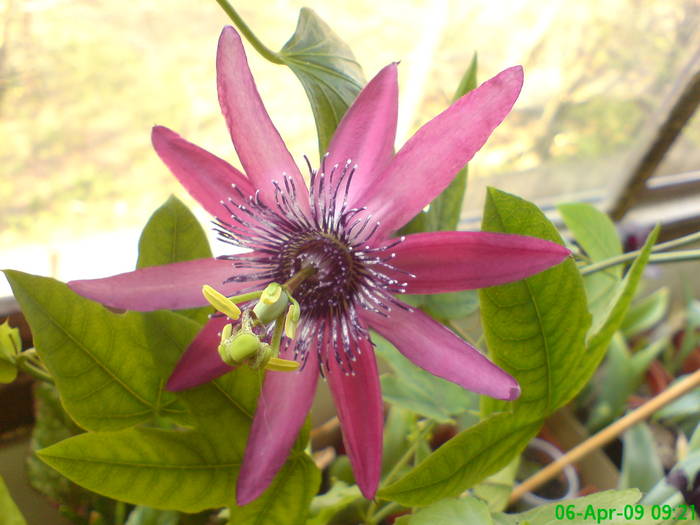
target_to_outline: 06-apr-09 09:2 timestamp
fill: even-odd
[[[626,505],[622,508],[610,507],[599,507],[591,504],[584,506],[578,506],[574,504],[557,504],[555,508],[555,520],[570,521],[577,519],[586,519],[593,520],[598,524],[615,519],[621,518],[632,521],[650,517],[656,520],[666,520],[673,519],[678,521],[693,520],[697,517],[695,506],[683,504],[677,505],[655,505],[645,506],[640,504]]]

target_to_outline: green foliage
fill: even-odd
[[[129,517],[125,525],[179,525],[180,515],[178,512],[160,510],[142,506],[136,506],[129,515]]]
[[[308,519],[305,525],[327,525],[336,514],[355,502],[363,498],[357,485],[349,485],[341,481],[335,480],[330,489],[326,493],[317,496],[312,500]]]
[[[598,429],[620,416],[624,411],[629,397],[641,383],[645,373],[651,363],[668,345],[668,339],[666,338],[655,341],[642,349],[632,354],[621,334],[618,331],[612,339],[608,349],[603,369],[597,382],[599,386],[599,392],[588,422],[589,429]]]
[[[592,262],[599,262],[622,254],[622,246],[616,228],[608,216],[589,204],[583,203],[570,203],[556,206],[571,233]],[[593,329],[597,330],[606,316],[622,275],[622,266],[615,266],[605,270],[584,276],[584,283],[588,300],[588,307],[593,317]]]
[[[436,524],[445,525],[462,525],[467,524],[494,525],[487,506],[484,502],[476,498],[470,497],[459,499],[447,499],[420,510],[414,514],[407,516],[403,516],[396,520],[396,525],[432,525]]]
[[[279,52],[278,56],[295,74],[302,84],[309,99],[316,123],[320,153],[324,154],[337,126],[347,109],[357,96],[365,82],[361,67],[353,55],[351,50],[314,11],[308,8],[301,8],[296,30],[290,39]]]
[[[113,314],[100,305],[75,294],[66,285],[52,279],[35,276],[8,269],[5,273],[32,329],[36,350],[53,377],[60,392],[63,405],[72,418],[83,428],[94,431],[117,430],[150,420],[157,415],[176,417],[183,413],[172,393],[162,391],[163,379],[155,373],[154,356],[158,356],[161,348],[168,346],[169,341],[158,336],[146,337],[143,331],[143,318],[139,313]]]
[[[668,287],[662,287],[638,302],[631,307],[624,320],[620,329],[627,338],[648,330],[661,321],[668,311],[670,293]]]
[[[583,385],[589,381],[602,359],[615,332],[620,328],[627,313],[648,261],[654,244],[658,236],[659,229],[658,225],[648,236],[639,255],[632,264],[625,277],[618,287],[607,316],[598,330],[589,334],[587,342],[588,347],[587,358],[576,367],[570,371],[570,387],[566,397],[566,402],[574,397]]]
[[[392,500],[408,506],[421,506],[430,504],[444,498],[455,497],[464,491],[507,465],[524,447],[540,428],[540,422],[522,421],[507,413],[492,416],[462,432],[443,445],[400,480],[380,490],[378,494],[379,498]]]
[[[2,477],[0,477],[0,518],[1,516],[3,525],[28,525],[12,498]]]
[[[66,410],[77,423],[91,432],[71,437],[38,452],[42,460],[79,485],[109,497],[140,505],[187,512],[232,505],[232,516],[255,516],[257,524],[297,523],[302,520],[321,479],[317,468],[302,449],[308,436],[305,431],[290,458],[263,497],[242,508],[234,507],[235,484],[262,378],[261,373],[244,367],[209,384],[176,394],[161,390],[179,357],[202,325],[177,313],[163,312],[114,314],[95,303],[78,296],[66,286],[51,279],[10,271],[6,274],[33,330],[37,350],[55,380]],[[139,264],[157,264],[209,253],[200,230],[181,204],[172,198],[152,216],[142,236]],[[163,416],[195,428],[188,430],[150,428],[136,425],[151,422],[161,424]],[[156,237],[162,245],[154,247]]]
[[[652,489],[655,484],[664,477],[664,469],[661,463],[654,439],[648,424],[641,422],[625,432],[622,439],[623,447],[622,465],[619,485],[619,489],[637,488],[645,493]]]
[[[381,377],[382,395],[387,402],[440,422],[453,422],[452,417],[461,413],[470,408],[474,407],[476,395],[455,384],[439,378],[416,366],[406,358],[390,343],[376,333],[372,333],[372,339],[375,344],[375,353],[392,367],[394,374],[386,374]]]
[[[17,328],[10,327],[8,318],[4,323],[0,323],[0,383],[10,383],[15,380],[17,373],[17,368],[15,362],[17,356],[21,349],[21,341],[19,331]]]
[[[579,390],[584,384],[571,385],[571,371],[588,359],[585,338],[590,322],[582,280],[573,260],[568,259],[553,268],[518,282],[487,288],[480,291],[482,319],[490,356],[493,361],[515,377],[521,386],[522,394],[511,406],[514,411],[533,420],[543,419],[568,402],[570,389]],[[527,201],[492,188],[488,192],[482,226],[483,230],[533,236],[563,244],[558,232],[539,209]],[[487,413],[508,408],[506,403],[484,398],[482,405]]]
[[[153,213],[143,230],[139,242],[139,254],[136,268],[141,268],[197,259],[212,257],[212,253],[205,233],[198,221],[187,207],[174,196],[170,196],[168,200]],[[183,310],[179,312],[202,323],[207,320],[208,314],[213,312],[210,307]]]
[[[106,496],[127,502],[159,508],[192,512],[233,504],[236,474],[240,466],[241,457],[233,447],[226,451],[215,447],[207,435],[194,431],[179,432],[148,428],[131,428],[115,432],[84,433],[37,452],[39,457],[67,477],[84,487]]]

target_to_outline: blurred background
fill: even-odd
[[[216,44],[222,26],[230,22],[215,1],[149,0],[125,4],[95,0],[0,0],[0,266],[66,279],[104,276],[134,268],[139,231],[150,215],[172,192],[191,204],[206,225],[209,217],[187,196],[150,148],[150,127],[161,123],[234,164],[238,163],[217,104],[214,63]],[[368,79],[390,61],[401,60],[398,147],[421,125],[446,107],[474,52],[478,53],[480,83],[512,64],[525,65],[526,86],[514,110],[471,164],[462,227],[477,228],[486,184],[532,199],[548,210],[555,202],[588,201],[611,211],[633,175],[635,165],[700,61],[700,0],[591,0],[587,1],[457,0],[321,2],[240,0],[233,4],[268,48],[279,49],[294,31],[299,8],[308,4],[351,46]],[[267,62],[248,46],[250,64],[266,106],[296,160],[317,155],[314,123],[304,91],[289,69]],[[651,209],[636,205],[624,218],[637,225],[661,219],[669,223],[696,215],[700,161],[700,117],[691,120],[654,173],[659,186],[677,188],[670,207],[655,199]],[[11,295],[3,277],[0,296]]]

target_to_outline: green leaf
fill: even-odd
[[[625,317],[621,327],[622,331],[627,338],[636,335],[649,329],[661,321],[668,311],[669,301],[669,289],[666,287],[662,287],[638,302],[632,306]]]
[[[381,376],[382,394],[387,402],[417,413],[439,422],[452,422],[452,416],[461,413],[470,408],[474,408],[476,395],[455,384],[434,376],[413,364],[396,349],[390,342],[373,332],[372,340],[375,344],[375,354],[392,366],[394,374]]]
[[[585,497],[568,500],[564,503],[559,502],[541,506],[526,512],[517,514],[497,514],[493,516],[496,525],[555,525],[563,523],[579,525],[591,525],[603,523],[646,525],[651,525],[659,522],[650,518],[651,510],[648,506],[644,508],[644,517],[638,520],[627,520],[617,516],[604,519],[597,517],[599,513],[608,512],[610,508],[622,513],[627,505],[633,506],[641,499],[641,492],[637,489],[630,489],[626,490],[612,490],[600,492]],[[563,507],[560,511],[569,509],[576,514],[580,512],[581,516],[557,518],[557,507]],[[585,517],[588,512],[592,513],[594,517]]]
[[[327,492],[313,498],[309,511],[310,516],[305,525],[327,525],[335,515],[356,501],[362,499],[362,495],[357,485],[349,485],[341,481],[336,480]]]
[[[568,389],[564,396],[565,402],[573,398],[590,379],[604,356],[614,334],[620,327],[626,315],[639,283],[655,242],[658,236],[659,228],[657,225],[648,236],[639,256],[635,260],[618,288],[608,315],[599,330],[588,337],[586,359],[580,362],[577,367],[570,369]]]
[[[632,427],[623,434],[623,452],[621,473],[619,484],[619,489],[636,488],[644,492],[651,490],[658,481],[664,477],[664,469],[661,463],[654,438],[648,425],[643,422]]]
[[[656,341],[632,355],[624,339],[618,331],[612,339],[608,349],[602,373],[596,382],[599,386],[599,393],[596,406],[592,409],[588,425],[592,429],[598,429],[620,416],[624,411],[627,405],[627,400],[642,382],[644,374],[655,357],[668,346],[668,339],[664,338]]]
[[[136,268],[141,268],[191,260],[212,257],[211,250],[205,232],[197,220],[187,207],[178,199],[174,196],[170,196],[166,202],[153,213],[143,230],[139,242],[139,254]],[[179,311],[184,315],[192,318],[203,324],[212,310],[211,308],[195,308]]]
[[[458,499],[451,499],[440,501],[428,507],[422,509],[412,515],[400,517],[395,523],[398,525],[460,525],[469,524],[492,525],[493,523],[488,507],[483,501],[473,497]]]
[[[485,501],[491,511],[504,511],[508,505],[508,500],[515,484],[515,479],[520,463],[520,457],[515,457],[508,465],[476,486],[472,490],[472,494],[477,497]]]
[[[68,439],[37,452],[41,459],[76,483],[97,493],[126,502],[158,508],[191,512],[231,505],[235,497],[235,481],[242,457],[233,447],[227,450],[214,447],[206,435],[193,431],[180,432],[148,428],[131,428],[115,432],[85,433]]]
[[[443,445],[401,479],[379,491],[378,497],[400,503],[407,506],[424,506],[444,498],[455,497],[507,465],[514,457],[520,453],[527,443],[539,430],[541,422],[522,421],[510,414],[497,414],[462,432]]]
[[[555,267],[518,282],[480,290],[482,321],[491,359],[517,379],[522,389],[521,397],[512,404],[514,410],[533,420],[543,419],[568,401],[571,389],[570,380],[571,371],[589,359],[585,344],[585,337],[591,321],[581,277],[572,259],[567,259]],[[564,244],[553,225],[536,206],[522,199],[489,187],[485,207],[482,230],[533,236]],[[508,403],[482,397],[482,405],[487,413],[507,408]]]
[[[229,525],[247,524],[254,525],[294,525],[303,523],[309,511],[309,506],[320,485],[321,473],[309,456],[303,453],[294,455],[289,459],[268,488],[258,499],[243,507],[231,507]]]
[[[295,32],[277,55],[291,69],[301,82],[309,99],[316,123],[320,154],[325,153],[337,126],[347,109],[357,96],[365,82],[363,73],[349,46],[335,34],[332,30],[315,12],[308,8],[302,7]]]
[[[21,350],[21,340],[19,330],[9,325],[9,319],[6,319],[4,323],[0,323],[0,383],[10,383],[14,381],[17,375],[17,368],[15,362],[16,357]]]
[[[27,523],[13,500],[5,483],[3,478],[0,476],[0,517],[3,525],[27,525]]]
[[[622,246],[615,226],[608,216],[589,204],[583,203],[570,203],[557,206],[564,222],[579,244],[593,262],[599,262],[622,254]],[[588,299],[589,309],[593,316],[593,329],[597,330],[604,320],[622,275],[622,266],[615,266],[602,271],[591,274],[584,277],[584,283]]]
[[[78,484],[112,498],[138,505],[189,512],[225,506],[235,506],[235,483],[244,452],[262,378],[262,372],[241,367],[212,382],[177,393],[178,400],[187,407],[194,430],[168,430],[149,428],[133,428],[116,432],[87,433],[63,441],[39,452],[41,459]],[[141,359],[156,361],[150,373],[162,385],[180,356],[200,327],[198,323],[181,315],[165,311],[140,314],[141,324],[138,328],[146,339],[159,339],[160,345],[144,348]],[[273,492],[284,491],[283,503],[287,509],[305,507],[318,486],[318,473],[314,464],[297,447],[272,483]],[[274,511],[279,523],[298,523],[299,513],[289,512],[283,522],[280,512]],[[247,506],[256,509],[263,515],[260,499]],[[270,504],[268,499],[266,507],[279,508]],[[294,481],[285,484],[286,478]]]
[[[431,231],[449,231],[456,230],[458,226],[467,185],[468,168],[465,164],[445,190],[432,201],[427,212],[422,211],[400,230],[403,235],[413,233]],[[475,52],[469,67],[463,76],[453,98],[453,102],[470,91],[476,88],[477,80],[477,56]]]
[[[167,342],[156,333],[146,337],[143,332],[143,316],[138,313],[115,314],[96,303],[78,296],[64,284],[49,278],[35,276],[7,269],[5,273],[31,327],[37,352],[55,380],[64,408],[81,427],[95,431],[117,430],[148,421],[156,415],[176,417],[183,414],[183,410],[177,406],[175,396],[169,392],[161,392],[162,380],[155,372],[155,364],[150,356],[156,355]]]
[[[178,525],[180,520],[180,514],[175,511],[160,510],[142,506],[136,506],[129,515],[129,517],[125,525]]]
[[[477,290],[464,290],[464,291],[427,295],[425,301],[422,307],[425,311],[435,318],[441,320],[447,320],[460,319],[468,316],[476,311],[479,306]]]

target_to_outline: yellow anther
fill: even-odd
[[[291,360],[287,360],[273,357],[270,358],[265,367],[267,370],[285,372],[290,372],[295,371],[299,369],[300,365],[297,361]]]
[[[296,300],[294,300],[290,295],[291,303],[285,318],[285,334],[288,338],[293,339],[295,338],[299,319],[300,315],[300,307]]]
[[[241,313],[240,309],[227,297],[208,285],[204,285],[202,288],[202,292],[206,300],[218,311],[224,314],[228,317],[235,320],[239,318]]]

